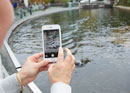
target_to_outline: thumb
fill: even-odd
[[[55,66],[55,64],[53,64],[49,65],[48,73],[49,71],[50,73]]]
[[[38,63],[37,64],[37,65],[39,68],[47,66],[49,63],[49,61],[47,60],[43,60]]]

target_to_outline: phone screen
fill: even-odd
[[[58,56],[58,50],[60,46],[60,42],[59,29],[54,29],[56,30],[46,30],[42,31],[44,32],[44,46],[45,58],[54,58]]]

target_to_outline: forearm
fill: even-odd
[[[0,91],[3,91],[0,93],[20,93],[20,87],[16,78],[16,74],[14,74],[4,79],[0,80],[0,88],[1,90]]]
[[[56,82],[58,83],[54,83],[51,88],[51,93],[71,93],[71,86],[70,86],[67,84],[60,82]]]

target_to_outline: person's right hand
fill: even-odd
[[[64,56],[63,49],[61,48],[59,48],[59,50],[57,62],[56,64],[51,64],[49,67],[48,72],[49,78],[52,84],[56,83],[57,82],[62,82],[68,84],[70,84],[71,76],[73,71],[75,67],[75,57],[74,57],[69,49],[65,49],[66,53],[66,57],[64,60]]]

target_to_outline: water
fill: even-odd
[[[71,49],[72,53],[75,55],[77,62],[82,62],[83,64],[77,67],[74,72],[72,76],[72,80],[71,85],[73,89],[73,93],[129,93],[130,91],[130,50],[130,12],[128,11],[121,10],[117,9],[93,9],[91,10],[77,10],[58,13],[40,17],[33,20],[28,21],[18,27],[13,33],[11,37],[9,42],[11,47],[19,61],[23,64],[27,56],[31,55],[34,53],[41,52],[42,50],[42,45],[41,26],[47,24],[60,24],[62,29],[62,37],[63,47]],[[51,84],[50,86],[49,80],[47,74],[47,72],[42,72],[35,81],[35,82],[38,86],[43,92],[44,93],[49,93]]]

